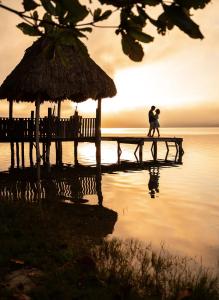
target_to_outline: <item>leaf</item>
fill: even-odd
[[[204,37],[199,29],[199,27],[196,23],[192,21],[188,14],[186,10],[179,6],[175,5],[170,5],[170,6],[163,4],[163,7],[165,12],[173,23],[180,29],[187,34],[192,38],[197,39],[203,39]]]
[[[35,21],[37,21],[39,17],[38,14],[38,12],[36,11],[33,12],[33,17]]]
[[[23,22],[17,25],[17,26],[24,34],[32,36],[40,36],[41,34],[41,33],[38,29],[37,27],[29,25],[29,24]]]
[[[28,11],[33,10],[39,6],[34,0],[23,0],[23,3],[22,3],[25,10],[26,11]]]
[[[93,14],[93,20],[94,22],[98,21],[99,18],[101,14],[101,10],[102,9],[99,8],[95,9],[95,10]]]
[[[151,6],[155,6],[162,3],[161,2],[160,0],[142,0],[142,4]]]
[[[190,1],[186,0],[176,0],[175,2],[180,5],[188,9],[192,8],[197,9],[203,9],[207,4],[211,2],[211,0],[188,0]]]
[[[126,34],[123,33],[122,36],[122,41],[121,39],[122,44],[122,48],[124,53],[132,60],[138,62],[142,61],[144,54],[142,46],[131,37]]]
[[[55,7],[50,0],[40,0],[42,4],[42,5],[47,12],[52,15],[56,15],[56,9]]]
[[[57,16],[62,19],[64,16],[66,12],[66,10],[63,6],[59,1],[56,1],[56,5],[55,10]]]
[[[100,16],[99,21],[101,21],[107,19],[112,13],[112,11],[111,10],[107,10]]]
[[[84,19],[88,14],[89,13],[86,6],[81,5],[78,0],[60,0],[64,8],[68,11],[68,15],[67,17],[69,21],[70,22],[74,24],[75,24],[80,21]]]
[[[140,41],[141,42],[146,43],[153,42],[154,39],[155,38],[143,32],[135,30],[136,29],[132,29],[128,31],[128,34],[133,38],[136,40]]]
[[[93,21],[96,22],[102,21],[108,18],[112,13],[112,11],[110,10],[106,10],[101,16],[101,12],[102,12],[100,8],[96,8],[98,9],[95,9],[93,16]]]
[[[40,26],[44,27],[46,35],[47,33],[48,35],[48,33],[53,31],[54,28],[52,24],[52,19],[50,14],[49,13],[45,13],[43,17],[43,19],[40,23]]]
[[[85,28],[80,28],[80,31],[83,31],[92,32],[92,28],[90,27],[83,27]]]

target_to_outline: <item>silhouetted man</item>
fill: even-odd
[[[148,113],[149,124],[149,128],[148,135],[146,136],[151,137],[151,132],[153,128],[153,123],[155,120],[154,114],[155,106],[151,106],[151,108]]]

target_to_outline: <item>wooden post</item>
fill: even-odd
[[[96,161],[97,165],[100,165],[101,163],[101,99],[98,99],[98,105],[96,111],[96,144]]]
[[[118,160],[118,164],[120,164],[120,158],[122,151],[120,146],[120,142],[118,141],[117,141],[117,152]]]
[[[39,127],[40,109],[40,101],[38,100],[35,101],[36,111],[36,125],[35,123],[36,128],[35,133],[36,131],[36,137],[35,135],[36,143],[36,158],[37,166],[39,165],[40,167],[40,153],[39,140],[40,136]]]
[[[102,177],[101,170],[100,166],[97,167],[96,180],[96,188],[98,199],[98,205],[101,206],[103,205],[103,200],[102,187],[101,189],[102,183],[101,185]]]
[[[17,166],[18,168],[20,164],[19,155],[19,144],[20,143],[16,142],[16,156]]]
[[[34,111],[31,111],[31,117],[29,129],[30,142],[29,145],[29,151],[30,165],[33,166],[33,141],[32,141],[34,134]]]
[[[62,164],[62,143],[61,141],[57,141],[56,146],[56,161],[58,164]],[[59,121],[60,121],[61,115],[61,101],[58,102],[58,107],[57,116]]]
[[[74,161],[75,165],[78,165],[78,151],[77,153],[78,146],[78,142],[76,139],[74,142]]]
[[[44,141],[42,145],[43,152],[42,157],[43,155],[43,162],[45,165],[46,159],[46,145]]]
[[[157,159],[157,141],[154,141],[153,144],[153,158],[155,162]]]
[[[139,147],[139,160],[141,164],[143,160],[143,147],[144,143],[145,142],[141,141]]]
[[[12,142],[10,143],[11,153],[11,167],[14,168],[15,161],[14,158],[14,153],[15,155],[14,148],[14,143]],[[13,102],[11,99],[9,102],[9,118],[11,121],[12,123],[13,115]]]
[[[178,142],[179,156],[178,162],[181,163],[182,163],[182,156],[184,155],[184,151],[182,145],[182,140]]]
[[[57,115],[59,119],[61,115],[61,101],[59,101],[58,104],[58,108]]]
[[[22,142],[21,145],[21,149],[22,163],[22,167],[26,166],[25,165],[25,161],[24,148],[24,142]]]
[[[50,108],[48,108],[48,138],[47,136],[48,142],[46,144],[46,162],[49,166],[50,162],[50,147],[51,143],[50,140],[52,136],[52,123],[51,125],[52,119],[52,109]]]
[[[12,119],[13,117],[13,102],[11,99],[9,102],[9,118]]]

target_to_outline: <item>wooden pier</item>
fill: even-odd
[[[49,164],[50,162],[50,151],[51,143],[54,142],[56,150],[56,163],[62,165],[62,142],[71,141],[74,143],[73,149],[74,155],[74,164],[78,165],[78,144],[81,142],[95,143],[97,162],[101,165],[101,142],[107,141],[116,142],[117,144],[117,150],[118,164],[121,160],[122,148],[122,144],[132,144],[136,145],[134,152],[136,161],[141,163],[144,161],[143,156],[143,149],[144,145],[149,143],[151,146],[151,151],[154,162],[158,160],[158,145],[164,143],[166,147],[166,160],[167,160],[170,147],[174,147],[175,151],[175,162],[182,163],[182,157],[184,153],[183,146],[182,147],[183,138],[173,137],[127,137],[109,136],[101,137],[99,130],[100,130],[98,118],[82,118],[81,116],[66,118],[62,118],[52,115],[50,107],[48,110],[48,116],[39,119],[39,141],[42,145],[42,149],[41,158],[43,162]],[[30,165],[34,166],[33,155],[34,146],[36,146],[36,118],[34,118],[34,112],[31,112],[31,118],[0,118],[0,143],[10,143],[11,151],[11,167],[18,166],[25,166],[24,142],[29,144],[29,155]]]
[[[118,162],[120,162],[120,159],[122,152],[121,144],[132,144],[136,145],[136,149],[134,150],[134,154],[136,158],[137,161],[142,163],[143,161],[143,148],[145,143],[150,143],[151,145],[151,151],[154,161],[157,161],[158,157],[158,144],[163,143],[165,143],[166,149],[166,156],[165,160],[168,160],[167,159],[169,152],[170,147],[174,147],[176,151],[175,154],[175,162],[182,163],[182,157],[184,153],[183,146],[182,147],[183,140],[182,138],[174,137],[121,137],[110,136],[106,137],[102,137],[101,140],[104,141],[112,141],[117,142],[117,148]]]

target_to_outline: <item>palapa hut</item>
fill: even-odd
[[[100,145],[101,135],[100,131],[101,123],[101,98],[112,97],[116,94],[116,88],[113,81],[90,57],[88,53],[75,46],[62,46],[61,51],[54,51],[54,46],[49,38],[41,37],[36,41],[26,51],[24,56],[21,61],[5,80],[0,88],[0,99],[6,99],[10,102],[9,115],[9,119],[13,121],[13,101],[20,102],[35,102],[36,108],[36,118],[35,122],[36,132],[34,139],[36,141],[37,157],[37,161],[40,161],[39,143],[41,138],[39,126],[40,106],[44,101],[49,101],[58,103],[58,116],[60,119],[61,101],[68,99],[77,103],[82,102],[90,98],[98,101],[95,124],[95,137],[97,163],[100,163]],[[12,138],[10,138],[9,133],[4,133],[12,143]],[[53,141],[57,137],[53,134]],[[59,136],[59,140],[65,140],[63,138]]]

